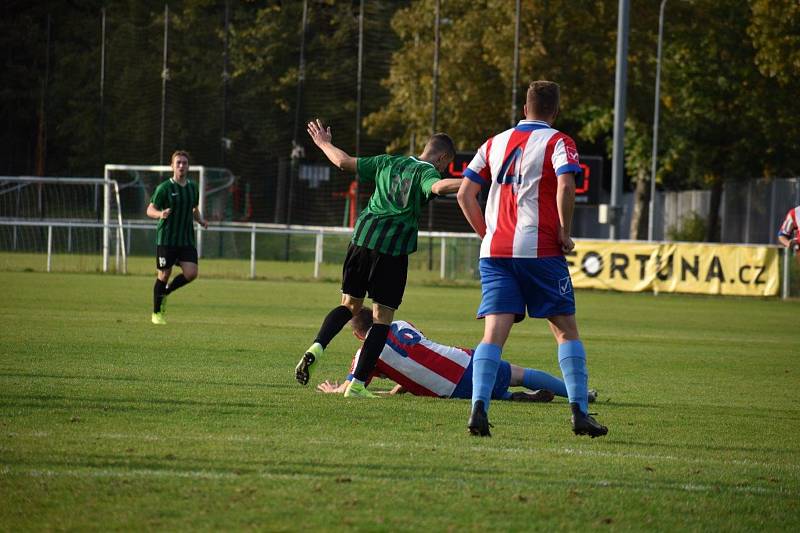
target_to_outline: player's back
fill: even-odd
[[[413,253],[417,248],[417,236],[419,219],[424,205],[430,200],[432,185],[442,178],[434,165],[410,156],[383,155],[374,157],[358,158],[357,167],[360,182],[374,182],[375,190],[365,208],[359,216],[354,228],[353,239],[354,244],[394,255]]]
[[[394,321],[376,366],[375,375],[388,378],[401,385],[412,394],[423,396],[449,397],[461,379],[470,363],[472,351],[467,349],[439,344],[426,338],[423,333],[406,321]],[[357,361],[358,354],[353,364],[354,369]]]
[[[515,127],[491,137],[480,148],[464,174],[470,180],[490,186],[485,213],[487,231],[481,247],[481,257],[513,257],[530,258],[562,255],[559,239],[559,220],[556,202],[557,176],[569,172],[577,174],[581,172],[578,153],[574,142],[570,137],[541,121],[523,120]]]

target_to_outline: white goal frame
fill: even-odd
[[[104,191],[103,214],[103,272],[108,272],[110,251],[111,205],[111,190],[113,186],[117,208],[117,253],[122,255],[122,273],[127,273],[127,254],[124,240],[123,223],[118,182],[109,178],[107,174],[104,179],[96,178],[70,178],[23,176],[0,176],[0,181],[16,183],[33,183],[56,184],[77,185],[77,184],[102,186]],[[30,221],[17,220],[8,222],[23,225]],[[34,225],[47,225],[45,221],[31,224]]]

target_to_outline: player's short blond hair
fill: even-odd
[[[171,166],[174,162],[175,158],[181,156],[185,157],[189,162],[190,160],[190,156],[188,152],[183,150],[176,150],[176,151],[172,153],[170,161]]]
[[[558,84],[551,81],[540,80],[531,82],[527,94],[526,103],[528,110],[538,117],[551,117],[555,116],[559,109],[560,95],[560,88]]]

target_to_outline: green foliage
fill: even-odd
[[[0,524],[12,531],[51,529],[162,530],[340,530],[501,531],[582,529],[655,530],[781,530],[800,519],[799,445],[790,421],[798,418],[795,366],[796,333],[791,327],[797,312],[793,305],[771,300],[579,292],[581,331],[590,355],[590,384],[600,390],[600,402],[592,408],[611,433],[594,441],[571,435],[567,403],[561,398],[548,405],[492,402],[493,439],[476,440],[465,433],[469,402],[400,396],[368,402],[348,402],[342,397],[314,392],[313,383],[344,377],[357,343],[345,330],[329,347],[308,387],[297,386],[291,370],[327,311],[339,301],[337,283],[245,282],[201,279],[170,296],[166,328],[148,323],[153,277],[52,274],[0,273],[1,285],[12,288],[0,313],[0,424],[3,442],[0,457]],[[477,289],[410,287],[400,311],[437,341],[469,346],[479,340],[483,325],[471,317],[480,296]],[[558,374],[553,339],[542,321],[527,320],[514,328],[503,356],[513,362]],[[389,388],[377,380],[372,389]]]
[[[667,236],[670,241],[691,242],[704,242],[707,229],[707,219],[696,212],[692,212],[684,216],[676,226],[672,226],[667,229]]]
[[[229,109],[225,135],[233,144],[227,153],[220,146],[222,132],[223,2],[185,0],[169,4],[171,22],[165,148],[188,147],[208,165],[227,163],[239,174],[264,177],[266,160],[288,157],[296,124],[319,115],[337,131],[337,142],[351,152],[355,147],[358,2],[309,1],[304,89],[297,100],[302,2],[231,2]],[[3,157],[6,173],[29,174],[34,168],[45,65],[45,24],[48,13],[52,21],[51,66],[45,118],[48,174],[98,174],[103,162],[136,163],[157,161],[160,141],[163,2],[116,0],[100,2],[4,5],[0,25],[8,82],[0,90],[4,120]],[[800,104],[789,83],[800,74],[800,7],[792,0],[692,0],[667,4],[665,21],[658,181],[671,188],[706,187],[723,179],[796,174],[800,145]],[[617,9],[615,0],[523,2],[517,106],[520,114],[530,79],[554,79],[562,85],[562,106],[557,126],[578,138],[581,150],[611,150]],[[434,0],[366,2],[362,152],[407,151],[413,136],[418,149],[431,130]],[[450,0],[442,3],[438,129],[450,132],[461,150],[475,149],[488,135],[509,126],[513,75],[514,3],[506,0]],[[658,15],[658,1],[631,5],[625,161],[632,179],[649,175]],[[102,120],[99,99],[101,6],[107,12],[106,81]]]

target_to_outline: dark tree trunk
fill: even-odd
[[[711,193],[705,240],[707,242],[719,242],[720,238],[720,233],[719,214],[723,190],[723,182],[720,177],[716,177],[711,188]]]

